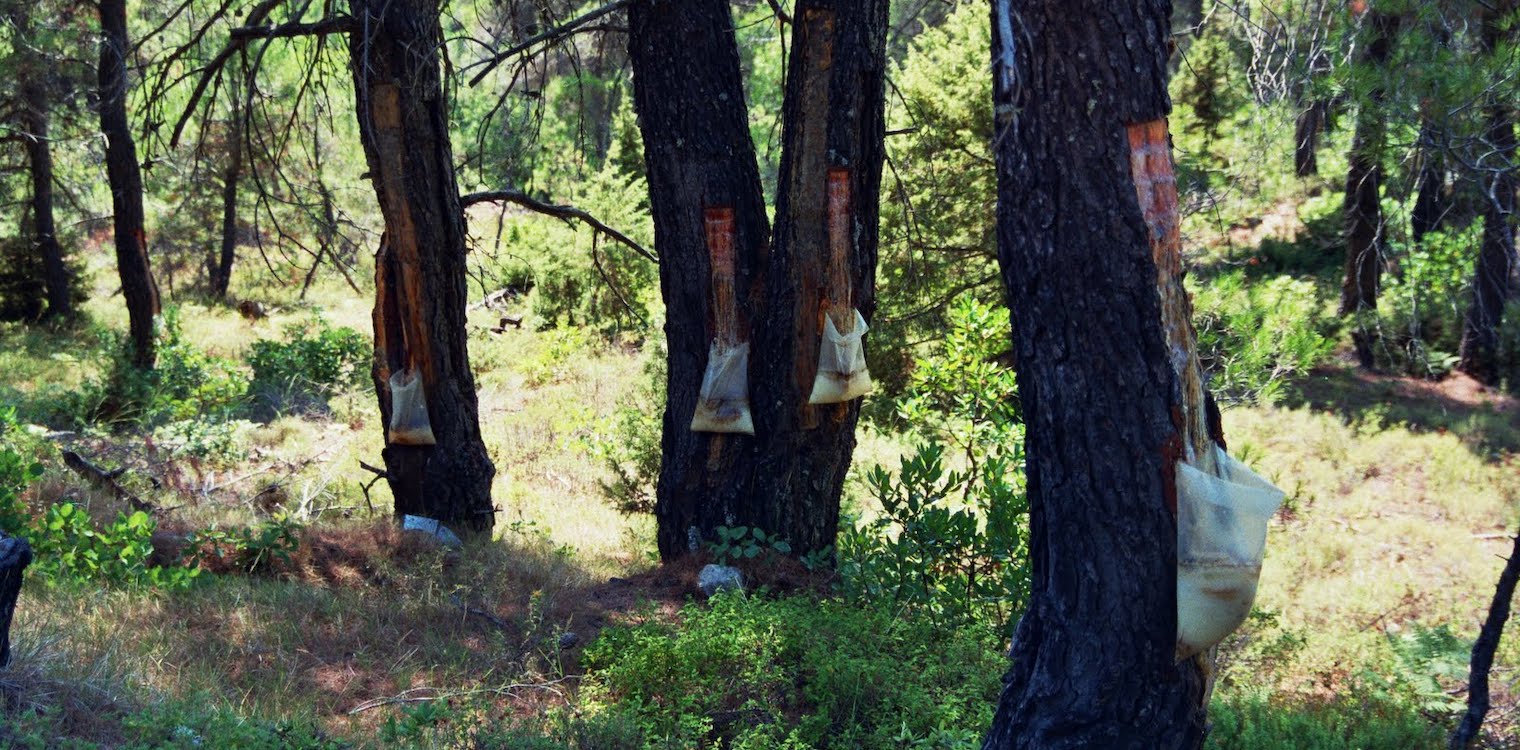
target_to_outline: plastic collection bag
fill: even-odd
[[[400,445],[436,445],[436,440],[430,424],[423,383],[417,372],[410,367],[393,373],[389,379],[391,398],[391,418],[388,431],[388,443]]]
[[[1268,522],[1280,505],[1285,494],[1243,464],[1216,448],[1219,476],[1212,475],[1184,462],[1177,466],[1178,525],[1177,616],[1178,623],[1176,657],[1181,660],[1212,647],[1240,625],[1250,612],[1260,574]]]
[[[749,343],[726,345],[715,340],[711,345],[697,405],[690,429],[699,432],[734,433],[754,435],[754,428],[748,397],[748,365]]]
[[[841,334],[831,315],[826,315],[820,349],[817,372],[809,401],[810,405],[847,402],[869,393],[873,386],[866,363],[862,339],[868,328],[863,316],[856,310],[850,310],[854,317],[854,325],[850,332]]]

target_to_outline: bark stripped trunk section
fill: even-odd
[[[749,127],[731,14],[724,0],[642,0],[629,6],[629,47],[635,103],[643,136],[656,243],[660,256],[661,290],[668,314],[665,330],[668,353],[667,398],[663,420],[661,469],[657,489],[658,548],[666,561],[696,551],[718,525],[753,525],[756,503],[741,487],[752,437],[693,432],[689,428],[697,404],[711,336],[711,271],[705,231],[704,208],[732,208],[734,220],[734,283],[741,312],[758,321],[763,298],[755,287],[765,256],[769,228]]]
[[[47,306],[45,318],[70,317],[74,314],[70,275],[57,237],[53,205],[53,170],[49,132],[49,100],[45,86],[35,80],[22,85],[23,106],[22,121],[32,187],[33,244],[43,261]]]
[[[1379,109],[1387,96],[1381,84],[1376,84],[1357,115],[1346,185],[1344,209],[1346,224],[1345,264],[1339,312],[1343,315],[1376,310],[1383,262],[1384,222],[1380,201],[1382,175],[1381,158],[1385,135],[1384,115]],[[1399,18],[1371,10],[1366,19],[1371,37],[1361,55],[1362,64],[1374,67],[1379,77],[1390,56]],[[1359,363],[1364,367],[1374,366],[1373,343],[1374,332],[1360,326],[1353,333],[1353,340]]]
[[[160,312],[159,294],[151,270],[146,244],[142,181],[126,109],[128,73],[125,55],[129,48],[125,0],[100,0],[98,7],[102,33],[98,72],[100,129],[106,140],[106,168],[112,195],[117,266],[128,311],[134,366],[151,369],[155,361],[154,319]]]
[[[1484,190],[1483,213],[1484,228],[1473,280],[1473,297],[1465,316],[1458,369],[1489,385],[1496,385],[1500,378],[1498,363],[1500,326],[1509,294],[1510,279],[1516,268],[1516,192],[1520,185],[1516,172],[1517,143],[1511,104],[1499,95],[1491,95],[1485,106],[1487,123],[1486,136],[1492,156],[1480,162]],[[1483,38],[1485,48],[1492,52],[1500,43],[1502,14],[1494,13],[1485,18]],[[1516,4],[1510,1],[1505,7],[1512,13]]]
[[[808,405],[817,369],[823,320],[829,297],[860,311],[867,322],[873,317],[878,234],[878,200],[883,162],[884,102],[888,8],[887,0],[800,0],[794,14],[794,35],[784,110],[784,150],[777,203],[775,240],[765,281],[766,321],[757,331],[756,365],[761,371],[754,388],[757,432],[750,493],[765,512],[760,525],[787,538],[798,555],[826,547],[836,542],[839,500],[853,451],[860,403]],[[843,265],[834,261],[836,249],[846,257]]]
[[[1189,748],[1203,742],[1205,678],[1195,661],[1176,664],[1176,540],[1173,471],[1187,444],[1206,445],[1208,407],[1184,371],[1190,342],[1173,232],[1175,199],[1165,145],[1168,3],[1158,0],[1113,5],[1099,0],[1026,0],[1015,17],[1010,0],[996,0],[993,9],[999,254],[1011,306],[1018,381],[1025,416],[1032,575],[1032,600],[1015,633],[1010,670],[984,748]]]
[[[385,222],[385,233],[376,257],[375,358],[374,374],[385,429],[393,414],[388,382],[392,372],[413,367],[422,381],[429,420],[436,446],[386,445],[383,455],[397,515],[420,514],[467,531],[488,532],[494,526],[490,492],[494,469],[480,436],[477,399],[467,354],[465,252],[464,228],[448,135],[447,110],[440,79],[438,8],[435,0],[352,0],[350,8],[361,29],[348,37],[361,136],[372,181]]]

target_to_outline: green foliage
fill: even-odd
[[[245,405],[248,382],[247,374],[237,362],[209,354],[184,339],[180,326],[178,307],[168,307],[160,320],[157,364],[153,370],[145,371],[132,365],[130,344],[114,333],[103,334],[101,344],[111,355],[108,371],[103,379],[91,379],[65,400],[64,411],[76,424],[132,424],[150,427],[183,420],[228,420]]]
[[[591,444],[592,453],[608,468],[611,478],[598,481],[601,492],[612,506],[623,513],[636,514],[654,513],[655,491],[661,464],[661,433],[667,368],[663,337],[654,337],[646,343],[644,355],[645,361],[639,382],[630,398],[618,406],[609,420],[604,435]]]
[[[1324,303],[1312,282],[1281,275],[1254,282],[1244,271],[1234,270],[1215,276],[1195,290],[1194,313],[1199,358],[1210,379],[1210,389],[1223,401],[1261,401],[1269,404],[1278,398],[1287,378],[1301,375],[1329,356],[1335,343],[1331,335],[1333,323],[1324,317]]]
[[[1445,624],[1430,628],[1415,623],[1408,631],[1388,635],[1389,644],[1395,656],[1392,682],[1406,684],[1414,696],[1416,706],[1423,712],[1449,720],[1466,709],[1466,700],[1451,687],[1464,685],[1469,675],[1469,667],[1473,644],[1471,640],[1459,638]]]
[[[0,239],[0,321],[35,321],[46,312],[45,268],[43,258],[34,246],[30,235]],[[83,268],[77,259],[65,259],[70,278],[70,298],[76,308],[87,299]]]
[[[894,614],[881,607],[859,608],[836,602],[794,598],[774,600],[725,594],[713,598],[710,608],[691,604],[683,610],[680,628],[655,621],[606,629],[583,655],[591,671],[584,694],[599,702],[614,702],[641,724],[648,747],[715,748],[974,748],[990,719],[1004,663],[995,642],[969,631],[946,630],[925,619]]]
[[[882,506],[882,515],[858,527],[843,529],[839,540],[841,589],[850,599],[884,603],[925,613],[930,621],[947,628],[982,625],[994,634],[1007,633],[1013,618],[1024,610],[1030,591],[1026,518],[1028,507],[1016,452],[991,456],[982,463],[978,473],[945,470],[941,446],[928,443],[903,460],[895,475],[877,465],[866,475],[869,492]]]
[[[345,327],[332,328],[320,315],[313,315],[309,320],[285,326],[283,340],[260,339],[251,345],[247,358],[253,372],[248,391],[256,398],[271,405],[289,404],[293,399],[320,403],[344,390],[367,382],[373,347],[368,337],[353,329]]]
[[[1022,431],[1014,373],[1002,361],[1009,337],[1009,311],[963,294],[949,309],[950,327],[929,354],[916,362],[907,394],[899,402],[899,417],[920,440],[915,452],[902,460],[896,473],[876,465],[865,474],[866,489],[880,505],[883,514],[861,525],[846,524],[839,541],[841,587],[846,594],[857,600],[891,602],[894,606],[921,611],[945,628],[976,624],[1002,634],[1026,603],[1029,592],[1026,517],[1028,509],[1022,474]],[[945,467],[950,450],[963,467]]]
[[[1386,276],[1376,321],[1382,345],[1375,349],[1382,365],[1417,376],[1442,377],[1455,366],[1462,333],[1462,320],[1469,302],[1473,258],[1480,243],[1481,225],[1475,224],[1467,229],[1434,232],[1426,235],[1420,244],[1396,235],[1388,252],[1396,271]],[[1396,204],[1384,209],[1394,217],[1403,213]]]
[[[250,574],[268,573],[276,562],[289,564],[292,553],[299,548],[302,525],[287,514],[279,514],[255,527],[241,527],[229,530],[205,529],[194,532],[187,540],[187,556],[196,565],[209,565],[214,568],[230,567]]]
[[[1406,750],[1434,750],[1445,747],[1442,728],[1429,722],[1412,706],[1404,695],[1367,684],[1360,684],[1324,701],[1280,699],[1265,691],[1252,691],[1242,695],[1215,699],[1210,708],[1211,731],[1204,746],[1210,750],[1277,750],[1282,747],[1300,750],[1368,750],[1384,748]]]
[[[891,167],[884,173],[877,289],[879,313],[873,324],[870,370],[882,391],[893,395],[903,389],[912,359],[910,351],[899,343],[936,337],[946,326],[948,302],[970,289],[987,302],[997,299],[996,251],[993,220],[996,191],[992,155],[991,77],[987,75],[990,23],[984,4],[963,2],[943,22],[914,38],[906,58],[892,71],[893,87],[888,96],[888,127],[901,133],[886,140]]]
[[[717,563],[727,565],[742,559],[753,559],[768,551],[773,551],[782,555],[788,555],[793,551],[789,542],[774,535],[768,536],[761,528],[744,526],[734,527],[720,526],[715,529],[716,538],[707,545]]]

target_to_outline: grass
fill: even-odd
[[[270,576],[217,576],[185,592],[28,584],[15,623],[16,660],[0,677],[9,704],[0,733],[20,746],[62,747],[75,740],[115,746],[174,746],[180,736],[250,737],[243,746],[316,746],[336,738],[362,746],[443,746],[469,725],[509,746],[533,747],[533,737],[552,736],[557,746],[612,747],[650,725],[619,707],[640,686],[591,674],[597,688],[582,690],[582,651],[607,625],[646,626],[681,639],[686,579],[650,568],[652,524],[616,514],[598,494],[606,474],[595,449],[640,376],[639,359],[626,344],[600,345],[573,331],[489,333],[492,312],[470,315],[483,436],[497,468],[498,540],[451,554],[403,542],[383,521],[391,500],[381,484],[364,497],[358,461],[377,463],[381,436],[373,394],[364,387],[333,399],[330,416],[287,414],[248,429],[244,459],[217,464],[149,453],[138,433],[87,434],[65,439],[108,466],[126,466],[132,486],[174,512],[171,527],[256,523],[270,487],[308,526],[300,552]],[[1520,421],[1508,402],[1476,399],[1469,392],[1429,392],[1416,380],[1370,378],[1332,367],[1298,381],[1275,406],[1235,406],[1224,413],[1232,450],[1291,493],[1271,531],[1256,618],[1228,645],[1214,707],[1213,747],[1395,748],[1435,746],[1452,717],[1416,689],[1429,665],[1400,661],[1396,640],[1446,625],[1461,639],[1475,635],[1520,505]],[[63,331],[0,329],[0,364],[10,376],[0,395],[32,415],[55,390],[75,387],[100,367],[87,326]],[[231,359],[310,311],[273,295],[271,317],[249,323],[227,308],[188,303],[181,307],[186,339]],[[1513,747],[1520,639],[1503,642],[1494,675],[1497,703],[1491,747]],[[368,330],[368,302],[326,282],[316,293],[329,323]],[[52,465],[36,489],[41,501],[73,496],[104,513],[113,502]],[[746,637],[768,649],[795,618],[759,600],[736,616],[756,626]],[[865,428],[855,465],[893,464],[906,446],[901,435]],[[973,742],[986,715],[965,709],[932,729],[947,748]],[[112,299],[99,294],[87,309],[97,326],[126,327]],[[1000,648],[989,644],[976,663],[995,681]],[[875,667],[863,656],[840,668],[858,676]],[[1434,684],[1459,699],[1461,683],[1442,674]],[[852,507],[872,514],[851,477]],[[559,637],[574,631],[578,646],[561,650]],[[176,478],[154,489],[147,476]],[[609,676],[627,665],[599,662]]]

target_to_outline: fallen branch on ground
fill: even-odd
[[[111,491],[115,498],[126,503],[135,510],[150,513],[161,512],[157,507],[140,499],[120,485],[117,480],[125,471],[124,467],[109,471],[99,468],[75,452],[66,450],[62,452],[64,463],[72,470],[98,489]]]

